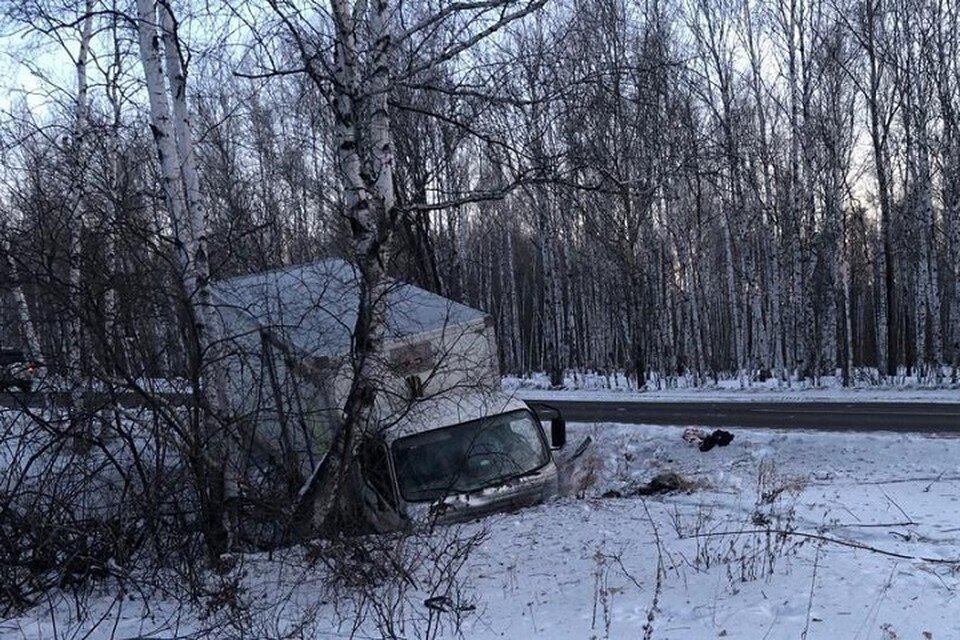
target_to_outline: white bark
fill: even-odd
[[[121,137],[123,96],[119,81],[119,77],[123,66],[122,46],[119,37],[118,28],[119,16],[113,15],[106,20],[105,28],[110,30],[114,46],[112,61],[113,77],[108,72],[104,91],[112,111],[112,119],[109,144],[110,156],[109,189],[111,204],[109,218],[106,222],[107,230],[104,239],[105,264],[110,282],[104,294],[104,333],[109,352],[113,354],[114,363],[105,363],[109,368],[109,374],[115,374],[120,367],[129,368],[127,342],[124,336],[118,335],[117,326],[117,289],[115,285],[120,271],[120,260],[117,251],[117,236],[120,222],[124,214],[122,203],[121,182],[128,158],[125,156]]]
[[[187,268],[189,261],[185,250],[190,240],[184,223],[187,219],[186,203],[181,187],[178,151],[174,137],[167,88],[165,83],[161,42],[158,26],[156,7],[154,0],[137,0],[139,48],[141,61],[144,71],[150,110],[151,127],[160,165],[160,180],[173,227],[177,256],[185,279],[189,279],[191,270]],[[195,290],[195,283],[189,281],[185,284],[187,292]]]
[[[321,526],[335,510],[352,472],[353,461],[364,431],[373,428],[374,411],[380,383],[385,374],[383,353],[386,330],[386,265],[389,260],[392,235],[396,222],[396,200],[394,190],[394,154],[390,128],[388,97],[391,82],[389,60],[392,47],[390,9],[387,0],[374,0],[369,10],[371,73],[367,82],[361,84],[358,30],[367,8],[364,2],[353,4],[347,0],[332,0],[332,7],[336,33],[335,106],[338,169],[344,190],[345,215],[351,227],[352,250],[360,271],[358,316],[353,335],[353,381],[345,404],[343,422],[324,460],[316,466],[300,490],[294,512],[302,516],[310,508],[314,525]]]
[[[187,218],[186,254],[188,261],[187,269],[194,287],[194,321],[202,356],[207,361],[202,365],[208,386],[205,396],[211,415],[220,416],[227,409],[226,382],[223,378],[220,349],[222,338],[216,311],[211,300],[210,269],[208,246],[208,220],[202,196],[186,92],[186,75],[181,61],[179,41],[176,36],[175,19],[168,5],[162,3],[159,9],[161,16],[161,29],[165,61],[164,65],[172,107],[172,126],[179,163],[181,182],[184,189]]]
[[[878,51],[881,25],[880,0],[868,0],[864,5],[863,32],[860,37],[860,44],[867,57],[867,82],[864,91],[868,113],[873,160],[876,176],[880,214],[878,222],[879,241],[875,251],[876,259],[875,282],[877,306],[875,315],[877,350],[877,364],[881,376],[895,375],[897,362],[892,347],[891,333],[893,329],[893,271],[890,232],[891,200],[889,181],[891,165],[887,147],[888,125],[885,119],[886,107],[882,90],[885,70]]]
[[[907,170],[907,191],[915,222],[918,246],[916,276],[915,360],[920,374],[924,376],[929,368],[939,378],[943,359],[938,257],[936,247],[938,232],[932,198],[933,190],[931,170],[931,140],[929,132],[932,89],[928,66],[929,43],[923,22],[925,15],[906,12],[901,18],[902,38],[902,62],[908,74],[903,85],[903,124],[906,140]]]
[[[71,306],[68,326],[67,371],[72,381],[71,394],[71,407],[76,410],[80,403],[82,391],[80,380],[82,373],[82,310],[84,306],[82,298],[82,238],[85,226],[84,185],[86,178],[84,174],[85,143],[88,127],[88,89],[87,68],[93,31],[93,0],[86,0],[82,23],[78,54],[75,61],[77,94],[74,111],[73,138],[70,151],[73,163],[70,192],[68,198],[72,208],[69,222],[68,259],[68,281]]]
[[[170,213],[178,260],[180,264],[185,305],[194,324],[195,334],[188,343],[195,377],[203,403],[198,409],[201,431],[193,436],[188,455],[199,461],[195,466],[196,480],[200,494],[204,533],[212,561],[217,563],[219,554],[231,549],[233,525],[227,504],[228,492],[236,490],[230,483],[231,463],[229,439],[224,426],[227,408],[225,382],[218,356],[218,328],[210,298],[209,265],[206,246],[207,222],[201,194],[186,99],[186,83],[174,27],[174,17],[165,3],[159,9],[153,0],[137,0],[140,53],[150,103],[151,127],[161,166],[161,183]]]

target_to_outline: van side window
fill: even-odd
[[[384,444],[370,438],[365,438],[362,444],[359,453],[361,468],[366,481],[382,499],[386,500],[391,507],[396,508],[395,496],[389,470],[389,463],[387,451]]]

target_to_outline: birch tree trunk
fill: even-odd
[[[875,316],[877,351],[877,366],[881,376],[892,376],[896,374],[897,360],[894,335],[894,270],[890,232],[891,213],[890,170],[890,159],[888,151],[889,123],[883,99],[884,68],[878,49],[882,18],[880,14],[881,0],[867,0],[864,5],[862,31],[859,40],[867,58],[868,74],[865,96],[868,113],[870,134],[877,185],[877,193],[880,212],[878,225],[879,235],[879,245],[876,255],[876,292],[877,308]]]
[[[150,105],[151,126],[161,169],[161,183],[174,231],[174,241],[181,274],[184,306],[192,324],[187,347],[195,394],[199,401],[190,442],[185,443],[185,453],[193,473],[199,500],[204,535],[211,564],[217,567],[223,554],[232,547],[232,526],[228,506],[227,475],[230,465],[226,418],[225,387],[216,353],[216,327],[210,298],[209,265],[206,249],[207,222],[201,197],[186,98],[186,80],[181,61],[174,17],[168,5],[158,6],[154,0],[137,0],[139,46]]]
[[[929,77],[930,51],[931,44],[926,15],[921,12],[912,12],[910,7],[903,7],[899,22],[904,70],[902,119],[906,143],[908,204],[915,217],[914,227],[918,246],[916,269],[915,361],[921,377],[931,371],[939,380],[943,353],[938,259],[936,244],[939,233],[932,201],[933,191],[931,168],[930,111],[933,79]]]
[[[342,424],[335,434],[329,451],[301,488],[293,510],[294,521],[300,526],[308,519],[317,527],[332,526],[338,529],[358,524],[348,520],[356,515],[349,485],[356,479],[356,452],[364,432],[375,428],[375,412],[379,386],[385,375],[384,346],[387,325],[386,266],[390,258],[391,241],[397,220],[396,201],[394,190],[394,153],[391,135],[388,96],[391,84],[390,67],[392,37],[388,1],[374,0],[369,10],[371,58],[369,76],[362,82],[360,52],[365,45],[358,38],[365,6],[344,0],[332,0],[335,31],[335,117],[338,169],[344,192],[344,213],[351,229],[351,246],[359,272],[359,307],[353,332],[352,363],[352,381],[344,407]]]
[[[108,190],[110,197],[109,218],[105,221],[106,233],[103,239],[104,244],[105,266],[109,282],[104,295],[104,325],[105,347],[108,361],[100,364],[106,368],[107,375],[115,375],[118,370],[129,371],[129,365],[125,339],[118,335],[117,316],[117,289],[116,284],[119,274],[120,259],[117,250],[117,237],[124,214],[121,202],[121,182],[127,159],[124,153],[121,137],[122,111],[120,92],[117,87],[108,85],[106,89],[107,98],[113,111],[113,117],[108,147],[111,154]],[[117,18],[113,16],[111,25],[116,45],[115,49],[114,66],[118,71],[121,67],[119,43],[116,38]]]
[[[86,177],[85,172],[86,136],[88,131],[89,117],[87,67],[93,33],[93,17],[94,0],[86,0],[82,19],[78,54],[75,62],[77,91],[72,132],[72,142],[70,146],[72,171],[70,190],[67,199],[72,208],[69,221],[68,260],[68,278],[70,307],[68,325],[67,372],[70,383],[70,395],[71,415],[77,415],[83,400],[82,375],[83,325],[82,313],[84,305],[82,298],[82,238],[85,229],[84,194]]]

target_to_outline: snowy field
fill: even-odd
[[[711,639],[957,640],[960,628],[960,438],[735,430],[732,444],[704,453],[684,442],[682,428],[571,424],[570,449],[589,434],[595,442],[578,460],[562,498],[542,506],[435,533],[433,540],[442,546],[454,531],[461,537],[486,531],[486,537],[459,573],[464,582],[461,634],[467,639],[518,638],[570,639],[607,638]],[[308,638],[381,637],[370,616],[357,630],[331,622],[351,615],[323,599],[316,588],[322,569],[305,567],[302,548],[284,554],[247,558],[237,570],[237,580],[252,602],[267,601],[280,592],[292,593],[285,605],[251,613],[257,637],[278,636],[283,631]],[[0,623],[1,638],[56,638],[208,637],[211,621],[162,601],[152,601],[148,615],[134,596],[120,603],[108,588],[90,595],[93,616],[78,624],[71,603],[54,599],[22,617]],[[423,601],[432,593],[413,596],[400,616],[408,621],[397,637],[425,637]],[[654,475],[675,472],[682,490],[642,497],[636,494]],[[309,625],[290,629],[312,611]],[[454,636],[448,625],[437,637]]]
[[[815,386],[808,380],[793,380],[786,382],[774,378],[761,382],[733,379],[723,379],[705,386],[694,386],[689,379],[650,380],[648,390],[638,391],[635,382],[622,373],[567,372],[562,389],[551,389],[549,378],[541,372],[527,377],[505,376],[502,381],[503,390],[525,400],[567,400],[659,402],[677,401],[716,402],[814,402],[818,401],[911,402],[943,402],[960,403],[960,384],[954,380],[952,370],[948,370],[938,383],[932,380],[920,381],[915,377],[900,375],[887,384],[877,384],[870,375],[856,380],[852,386],[844,388],[838,376],[823,376]]]

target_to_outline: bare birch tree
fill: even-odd
[[[351,257],[359,268],[360,292],[357,320],[352,335],[352,382],[343,409],[343,420],[335,432],[329,452],[313,470],[302,487],[292,511],[295,521],[311,520],[315,526],[330,524],[330,516],[348,516],[351,508],[350,483],[357,472],[354,460],[363,432],[375,429],[375,407],[383,374],[383,348],[388,310],[386,303],[387,272],[398,227],[405,220],[395,194],[395,155],[391,119],[391,97],[395,84],[428,69],[452,61],[510,23],[529,14],[544,4],[543,0],[528,2],[497,2],[478,5],[454,5],[421,15],[414,15],[409,23],[402,16],[403,7],[384,0],[369,3],[332,0],[329,13],[330,35],[309,22],[327,13],[321,9],[315,17],[275,2],[271,4],[286,34],[290,37],[306,73],[321,92],[329,92],[334,121],[337,168],[343,195],[342,215],[349,229]],[[400,68],[397,58],[400,48],[416,49],[418,42],[455,22],[466,29],[438,43],[425,58],[413,59]],[[332,60],[322,53],[327,43],[332,50]]]
[[[211,561],[215,566],[231,544],[231,515],[228,511],[230,460],[226,391],[219,361],[218,319],[211,299],[207,217],[201,193],[187,98],[186,76],[175,16],[171,7],[153,0],[137,0],[137,26],[141,58],[150,106],[150,122],[161,171],[161,182],[173,229],[175,249],[181,276],[184,309],[191,321],[188,344],[191,379],[198,402],[193,418],[193,433],[184,446],[184,453],[193,471],[204,535]]]

